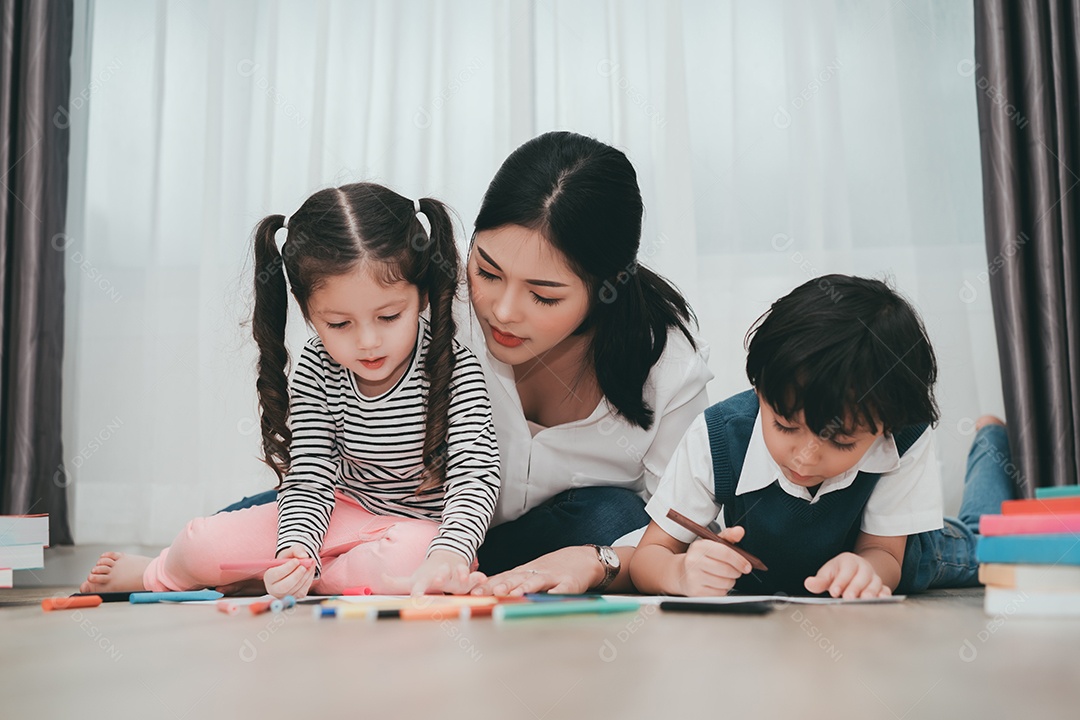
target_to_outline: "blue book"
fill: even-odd
[[[984,536],[979,538],[976,555],[979,563],[1065,564],[1070,565],[1080,565],[1080,534],[1036,534],[1034,535]]]
[[[1035,493],[1036,499],[1042,499],[1064,497],[1071,497],[1080,496],[1080,486],[1076,485],[1066,485],[1064,486],[1044,487],[1036,488]]]

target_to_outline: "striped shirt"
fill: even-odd
[[[406,372],[391,389],[376,397],[365,397],[357,390],[351,372],[334,361],[316,335],[302,349],[290,386],[291,465],[279,491],[278,553],[295,543],[305,547],[312,558],[318,558],[338,491],[348,496],[373,513],[439,521],[441,526],[427,553],[437,549],[451,550],[472,561],[490,522],[499,491],[499,457],[490,404],[482,368],[472,352],[454,340],[455,365],[450,386],[451,399],[446,454],[446,479],[442,487],[419,496],[415,493],[422,481],[425,408],[429,382],[423,367],[430,339],[427,322],[421,317],[418,347]]]

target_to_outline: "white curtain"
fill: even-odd
[[[78,542],[167,543],[188,519],[270,486],[272,475],[260,462],[252,345],[248,329],[251,229],[266,213],[290,213],[319,187],[365,179],[383,182],[409,196],[437,196],[458,210],[466,237],[489,179],[509,152],[537,133],[560,128],[588,134],[626,150],[637,169],[647,208],[641,257],[687,292],[712,351],[714,401],[744,388],[742,335],[772,300],[817,274],[840,272],[890,277],[923,312],[941,364],[941,444],[947,507],[957,506],[972,417],[1002,407],[984,251],[970,2],[719,2],[708,0],[663,3],[583,0],[520,2],[257,2],[94,0],[86,6],[84,61],[75,57],[77,78],[68,112],[75,140],[69,234],[69,275],[65,442]],[[290,340],[301,343],[307,329],[293,321]]]

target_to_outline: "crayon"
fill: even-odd
[[[85,595],[77,597],[49,598],[43,599],[41,603],[43,611],[47,611],[96,607],[102,604],[102,598],[96,595]]]
[[[767,566],[757,557],[733,543],[724,539],[709,529],[696,523],[673,509],[669,509],[667,517],[686,529],[692,532],[701,538],[713,541],[728,547],[748,561],[754,570],[767,571]]]
[[[225,596],[221,592],[210,590],[201,590],[199,591],[173,592],[135,592],[131,594],[129,602],[133,604],[142,604],[164,602],[177,602],[217,600]]]

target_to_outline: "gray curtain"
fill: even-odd
[[[975,0],[975,77],[981,142],[985,225],[989,266],[983,278],[991,290],[1012,452],[1020,488],[1030,495],[1036,486],[1077,484],[1080,449],[1080,321],[1077,212],[1080,207],[1080,73],[1077,56],[1080,39],[1080,0]]]
[[[74,8],[71,0],[0,0],[0,514],[49,513],[51,544],[71,544],[61,436],[61,383],[63,346],[64,258],[62,237],[67,199],[68,131],[61,112],[70,96],[70,59]]]

